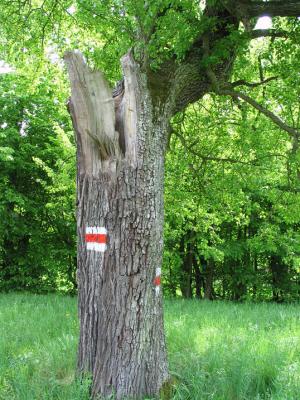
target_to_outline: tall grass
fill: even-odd
[[[249,399],[300,400],[300,305],[294,305],[214,303],[190,301],[167,302],[165,308],[167,337],[171,370],[179,374],[181,383],[178,387],[174,399],[193,399],[244,400]]]
[[[165,304],[165,320],[170,368],[177,381],[173,399],[218,400],[248,400],[253,399],[300,400],[300,305],[210,303],[201,301],[167,300]],[[57,295],[0,294],[0,400],[88,400],[88,382],[82,385],[74,380],[78,329],[76,299]]]

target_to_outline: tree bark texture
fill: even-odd
[[[159,109],[154,107],[147,85],[147,80],[129,54],[122,58],[124,81],[114,98],[102,74],[90,70],[79,53],[70,52],[65,55],[70,77],[72,94],[69,106],[77,139],[77,156],[78,160],[77,187],[78,278],[79,300],[80,335],[78,355],[78,371],[91,373],[93,377],[92,394],[107,396],[113,393],[117,399],[157,395],[162,385],[168,378],[163,322],[161,289],[153,284],[162,262],[163,234],[163,192],[164,158],[166,142],[167,119]],[[106,250],[102,252],[87,248],[86,230],[90,227],[106,228]]]

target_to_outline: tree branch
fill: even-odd
[[[233,164],[236,163],[247,165],[253,165],[258,160],[249,161],[249,162],[231,158],[229,157],[224,158],[220,157],[206,156],[201,154],[194,150],[193,151],[193,146],[189,146],[186,141],[186,140],[183,135],[179,132],[172,129],[172,133],[179,138],[184,148],[197,157],[198,157],[204,161],[213,161],[231,163]]]
[[[300,137],[300,132],[283,122],[280,118],[263,106],[255,101],[254,99],[245,94],[241,92],[228,89],[220,89],[217,94],[224,95],[228,95],[236,99],[241,99],[243,100],[252,106],[270,119],[278,126],[289,134],[292,138],[296,137]]]
[[[259,162],[264,159],[272,157],[275,157],[287,159],[287,156],[283,154],[277,153],[271,153],[267,155],[259,157],[249,161],[244,161],[237,159],[236,159],[229,157],[222,157],[206,156],[197,152],[197,151],[193,150],[193,145],[188,145],[186,140],[184,136],[180,132],[173,130],[172,131],[173,134],[178,137],[184,148],[189,152],[202,160],[202,162],[209,161],[213,161],[225,163],[235,164],[239,164],[255,166],[259,166]]]
[[[229,85],[233,88],[239,86],[244,86],[251,87],[251,88],[259,86],[267,83],[273,80],[279,79],[278,78],[278,76],[274,76],[261,81],[262,82],[248,82],[242,79],[234,82]]]
[[[214,51],[215,46],[232,34],[232,29],[238,30],[239,22],[237,18],[225,9],[215,4],[209,4],[203,12],[203,17],[206,22],[207,26],[204,32],[200,30],[199,35],[192,43],[184,58],[179,61],[175,56],[161,65],[159,71],[153,74],[151,72],[149,78],[150,85],[154,87],[153,93],[166,93],[165,98],[159,100],[168,103],[168,112],[171,116],[183,110],[188,105],[198,100],[211,90],[211,83],[205,74],[207,64],[215,71],[218,81],[228,81],[231,73],[236,49],[234,46],[228,46],[226,56],[222,57],[216,62],[209,59],[210,53]]]
[[[221,0],[212,4],[208,5],[204,11],[203,16],[208,20],[209,29],[202,31],[192,44],[184,59],[178,62],[175,57],[163,63],[157,72],[149,72],[149,82],[154,94],[163,93],[165,97],[160,97],[159,101],[168,103],[168,115],[173,115],[177,112],[182,111],[187,105],[196,101],[211,90],[218,92],[218,86],[222,87],[221,83],[229,80],[234,60],[236,56],[236,48],[229,45],[226,49],[226,57],[213,57],[216,45],[231,35],[234,28],[238,31],[238,25],[241,20],[247,19],[271,9],[276,5],[276,15],[297,15],[296,9],[300,11],[300,0],[296,2],[289,1],[285,2],[272,0],[267,2],[261,1],[239,0]],[[245,39],[251,40],[251,37],[269,36],[287,37],[287,33],[270,30],[266,31],[258,30],[253,30],[245,35]],[[234,86],[243,85],[250,87],[259,86],[255,83],[249,84],[241,81]],[[283,125],[281,125],[282,130],[285,124],[279,119]],[[283,4],[285,9],[285,14],[283,14]],[[290,11],[292,6],[294,12]],[[293,4],[298,6],[293,8]]]
[[[281,38],[288,38],[290,37],[290,33],[286,31],[278,31],[274,29],[256,29],[249,32],[249,34],[251,39],[256,39],[262,37]]]
[[[282,17],[296,17],[300,15],[300,1],[294,0],[273,0],[267,1],[237,0],[222,0],[220,1],[227,10],[233,15],[234,15],[242,21],[261,16],[266,15],[273,17],[277,16]]]
[[[247,12],[250,17],[258,17],[264,15],[285,17],[290,16],[294,16],[296,17],[300,15],[300,1],[296,1],[290,0],[291,1],[283,0],[276,1],[271,1],[266,2],[260,1],[242,1],[246,6]]]

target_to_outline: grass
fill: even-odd
[[[179,382],[174,393],[174,400],[189,399],[198,400],[248,400],[252,399],[293,400],[300,400],[300,305],[250,304],[238,304],[215,302],[171,300],[165,302],[165,323],[166,327],[170,369]],[[58,295],[0,294],[0,400],[88,400],[88,384],[80,385],[74,378],[78,328],[76,299]]]
[[[166,304],[166,318],[167,338],[171,370],[180,374],[183,383],[178,386],[174,399],[193,399],[240,400],[253,399],[300,400],[300,305],[251,304],[213,303],[190,301],[177,301]]]

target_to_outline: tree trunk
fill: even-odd
[[[193,263],[193,250],[192,237],[192,233],[190,230],[181,238],[180,249],[182,256],[182,268],[180,280],[180,286],[183,298],[192,298],[192,275],[193,269],[192,271]]]
[[[204,287],[204,280],[199,267],[196,257],[195,256],[193,260],[194,272],[195,283],[196,293],[196,298],[201,299],[202,297],[202,287]]]
[[[78,248],[78,273],[80,336],[78,356],[78,371],[91,373],[93,377],[92,394],[108,396],[114,393],[117,400],[127,396],[135,398],[157,395],[162,385],[168,378],[162,308],[162,296],[160,288],[160,270],[162,259],[163,237],[163,183],[167,120],[160,108],[154,108],[145,78],[129,54],[122,59],[124,81],[113,99],[111,92],[101,73],[90,71],[79,53],[67,53],[65,59],[68,66],[72,91],[70,110],[77,137],[77,157],[78,161],[77,184],[78,213],[77,218]]]
[[[168,281],[169,279],[168,287],[169,285],[169,291],[172,297],[176,298],[176,292],[177,286],[175,278],[175,275],[172,270],[172,266],[169,259],[169,276]]]
[[[272,276],[272,290],[273,296],[272,300],[276,302],[280,302],[284,301],[284,288],[290,285],[287,285],[288,277],[288,270],[281,257],[277,255],[271,255],[269,260],[269,264]]]
[[[214,296],[213,284],[214,276],[213,278],[214,272],[214,262],[212,259],[208,259],[207,262],[205,272],[204,274],[205,278],[204,297],[204,299],[211,300],[213,300]]]

